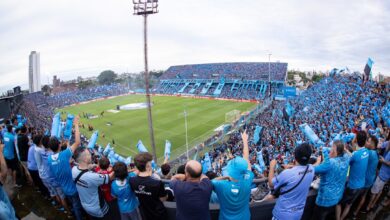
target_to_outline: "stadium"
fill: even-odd
[[[369,57],[366,63],[358,63],[362,68],[352,72],[348,67],[328,69],[334,64],[333,58],[309,65],[326,67],[326,71],[302,71],[290,67],[300,65],[307,55],[295,58],[296,51],[282,61],[271,61],[271,53],[267,51],[268,61],[256,62],[232,49],[234,43],[229,41],[233,59],[228,62],[227,55],[218,61],[202,51],[202,59],[197,58],[189,46],[185,51],[185,59],[171,59],[175,46],[169,44],[173,51],[152,50],[150,61],[148,56],[147,17],[158,13],[158,1],[143,1],[133,0],[134,15],[143,16],[144,71],[135,73],[104,70],[97,76],[80,76],[64,81],[53,74],[53,81],[42,86],[40,77],[40,53],[32,51],[29,57],[29,89],[24,91],[22,83],[0,96],[0,219],[52,219],[193,220],[241,220],[378,219],[390,219],[390,78],[379,73],[373,76],[376,66],[383,66],[383,58],[374,59]],[[148,61],[163,62],[166,66],[161,70],[149,70]],[[116,18],[104,19],[114,33],[123,27],[123,23],[117,26],[111,24]],[[162,38],[167,31],[151,26],[158,31],[152,33]],[[125,54],[118,49],[110,55],[117,59]],[[107,56],[108,62],[98,68],[117,64]],[[95,45],[106,44],[112,46],[106,38]],[[74,65],[90,65],[73,59]],[[281,24],[274,21],[271,28],[280,28]],[[178,31],[168,35],[175,41]],[[265,43],[281,40],[277,36]],[[273,30],[288,35],[295,44],[293,35]],[[235,25],[243,29],[245,22]],[[187,21],[191,29],[197,27]],[[211,28],[206,35],[213,36]],[[161,51],[164,56],[156,58]],[[112,40],[120,42],[121,37]],[[292,48],[282,47],[287,51]]]

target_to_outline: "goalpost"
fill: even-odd
[[[240,116],[241,116],[241,112],[238,110],[233,110],[231,111],[226,113],[225,116],[225,122],[228,123],[232,124],[233,123],[238,120],[239,120]]]

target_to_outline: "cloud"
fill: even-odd
[[[273,60],[288,62],[290,68],[305,70],[325,70],[335,67],[343,67],[347,66],[351,69],[362,71],[368,56],[375,60],[373,72],[390,73],[389,63],[390,59],[390,2],[382,0],[315,1],[303,0],[279,1],[262,1],[200,0],[196,1],[182,0],[180,1],[159,1],[159,14],[149,16],[149,57],[150,69],[165,69],[172,65],[194,63],[247,61],[267,61],[267,54],[271,51]],[[43,81],[55,74],[64,79],[87,75],[96,74],[105,69],[112,69],[119,72],[128,71],[136,72],[143,70],[142,25],[142,17],[132,15],[132,2],[127,0],[110,1],[96,0],[52,0],[1,0],[0,5],[0,64],[0,87],[10,87],[20,84],[26,84],[28,80],[28,54],[33,50],[41,52],[41,72]]]

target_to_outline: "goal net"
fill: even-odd
[[[233,123],[238,120],[239,120],[241,112],[238,110],[233,110],[231,111],[226,113],[225,116],[225,122],[229,123]]]

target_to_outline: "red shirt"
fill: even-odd
[[[111,191],[111,180],[109,184],[104,184],[100,186],[100,188],[104,195],[105,200],[108,202],[112,201],[114,198],[113,196],[112,198]],[[98,167],[94,170],[98,173],[103,174],[109,174],[113,171],[112,170],[108,171],[109,170],[101,170],[100,167]]]

